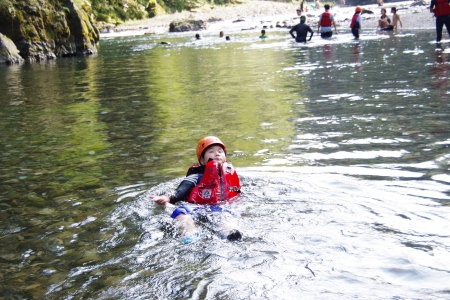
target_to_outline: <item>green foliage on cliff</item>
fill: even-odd
[[[236,3],[238,0],[90,0],[92,7],[92,11],[97,21],[113,22],[114,23],[122,22],[128,20],[142,19],[166,13],[172,13],[185,10],[191,10],[204,5],[220,5],[232,3]]]
[[[11,39],[16,45],[19,50],[22,57],[28,59],[44,59],[44,57],[65,56],[79,54],[90,54],[96,52],[96,44],[99,39],[99,32],[93,23],[91,3],[86,0],[0,0],[0,32]]]
[[[100,22],[117,23],[121,23],[128,20],[136,20],[148,18],[167,13],[172,13],[185,10],[193,10],[206,5],[220,5],[236,3],[240,0],[76,0],[77,5],[81,3],[80,8],[90,14],[94,21]],[[42,24],[54,23],[60,21],[64,21],[64,16],[69,13],[68,8],[64,6],[64,1],[56,0],[0,0],[0,25],[2,25],[2,29],[11,32],[3,32],[15,36],[20,35],[28,39],[36,38],[42,30]],[[19,29],[15,25],[29,19],[33,17],[33,22],[25,22],[34,25],[27,28],[23,27]],[[41,25],[36,25],[36,19],[44,19]],[[67,35],[67,33],[55,32],[54,35]],[[21,29],[22,32],[13,32]]]
[[[4,0],[0,0],[0,28],[4,34],[11,37],[16,40],[21,38],[26,40],[33,41],[49,40],[61,37],[67,37],[69,33],[67,26],[59,26],[65,23],[65,15],[59,1],[51,0],[44,1],[32,0],[22,1]]]
[[[97,21],[118,22],[127,20],[140,19],[146,18],[148,15],[146,8],[148,5],[149,0],[90,0],[92,7],[92,11]]]

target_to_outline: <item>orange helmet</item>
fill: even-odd
[[[355,12],[362,12],[362,8],[359,6],[357,6],[355,10]]]
[[[196,152],[199,162],[205,149],[212,145],[220,145],[224,150],[226,154],[226,147],[224,143],[218,138],[214,136],[209,136],[205,137],[199,141],[197,147]]]

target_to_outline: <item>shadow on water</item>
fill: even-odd
[[[286,38],[286,32],[275,31],[262,43],[255,32],[236,34],[230,44],[205,34],[203,42],[195,42],[183,34],[163,36],[172,46],[157,45],[160,37],[145,36],[103,40],[99,56],[17,66],[0,66],[0,113],[2,165],[0,203],[0,298],[75,299],[290,299],[296,297],[311,299],[361,298],[368,299],[405,298],[435,299],[448,297],[450,277],[448,160],[450,139],[448,95],[450,90],[448,75],[450,56],[448,44],[434,45],[429,32],[388,36],[366,35],[357,43],[346,33],[328,42],[315,38],[311,44],[298,45]],[[202,226],[203,238],[184,246],[169,216],[172,208],[159,208],[145,197],[150,193],[166,193],[174,188],[192,161],[196,141],[208,134],[218,135],[227,145],[229,157],[242,177],[244,192],[241,201],[230,205],[239,215],[245,238],[240,242],[227,242]]]

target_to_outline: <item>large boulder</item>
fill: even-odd
[[[410,5],[413,6],[429,6],[430,4],[431,3],[427,0],[419,0],[414,2]]]
[[[56,57],[91,54],[97,52],[97,46],[99,39],[99,33],[90,16],[90,5],[88,1],[84,0],[63,0],[55,1],[33,0],[10,0],[3,3],[0,7],[0,31],[7,36],[14,42],[22,57],[29,61],[52,59]]]
[[[169,32],[180,32],[193,31],[197,31],[205,29],[207,29],[207,23],[202,20],[188,19],[184,20],[176,20],[170,23],[169,28]]]
[[[0,33],[0,63],[19,63],[23,62],[23,58],[21,57],[17,48],[15,44],[7,37]]]

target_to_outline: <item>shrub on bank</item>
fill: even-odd
[[[234,4],[239,2],[239,0],[90,0],[92,7],[92,11],[97,21],[102,21],[112,23],[121,23],[128,20],[136,20],[154,17],[160,15],[167,13],[171,13],[194,10],[205,5],[219,5]]]

